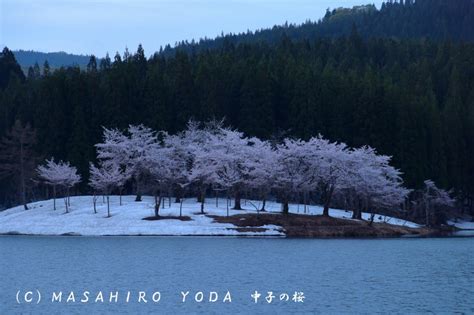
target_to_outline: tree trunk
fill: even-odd
[[[66,209],[66,213],[69,213],[69,207],[68,200],[69,192],[69,188],[67,188],[66,193],[65,201]]]
[[[297,213],[299,213],[300,209],[300,201],[298,197],[297,199]]]
[[[96,193],[94,190],[93,199],[93,206],[94,214],[97,214],[96,204],[97,202],[97,198]]]
[[[282,204],[282,213],[286,215],[290,214],[289,213],[289,205],[288,200],[285,200]]]
[[[239,189],[237,189],[235,195],[234,210],[242,210],[241,205],[241,194]]]
[[[358,214],[356,214],[360,211],[356,208],[354,208],[352,212],[352,219],[357,219]]]
[[[359,210],[359,205],[355,203],[357,202],[355,201],[351,204],[353,204],[352,209],[352,219],[357,219],[358,214]]]
[[[357,198],[357,204],[353,212],[352,219],[362,220],[362,202],[360,198]]]
[[[262,206],[260,210],[261,211],[265,212],[267,210],[265,209],[266,203],[266,199],[264,198],[262,202]]]
[[[182,191],[182,190],[181,186],[177,185],[176,192],[175,204],[176,203],[181,203]]]
[[[372,206],[372,202],[370,198],[367,200],[366,201],[366,212],[370,212],[369,223],[369,224],[367,225],[372,226],[373,222],[374,222],[375,216],[374,207]]]
[[[21,197],[22,203],[24,207],[24,210],[28,210],[28,207],[26,203],[26,188],[25,179],[24,160],[23,143],[24,142],[20,141],[20,171]]]
[[[323,216],[329,217],[329,208],[331,201],[334,190],[334,188],[333,186],[329,186],[331,187],[327,190],[326,195],[325,201],[324,203]]]
[[[122,206],[122,190],[119,190],[119,205]]]
[[[137,176],[136,180],[137,190],[136,195],[135,202],[140,202],[142,201],[141,186],[140,180]]]
[[[362,207],[359,203],[359,206],[356,208],[352,214],[352,218],[358,220],[362,220]]]
[[[159,213],[160,207],[162,200],[161,193],[159,197],[155,194],[155,217],[159,217]]]
[[[373,222],[374,222],[375,214],[376,213],[371,213],[371,215],[369,221],[368,226],[372,226]]]
[[[111,217],[110,212],[110,205],[109,200],[109,196],[108,194],[106,198],[107,202],[107,214],[108,212],[107,217],[111,218],[109,217]]]
[[[323,216],[329,217],[329,203],[325,202],[324,205],[323,212]]]
[[[179,216],[182,217],[182,207],[183,201],[184,200],[180,199],[180,211]]]
[[[201,197],[200,195],[201,203],[201,214],[204,214],[204,210],[205,196],[205,190],[204,188],[201,192]]]
[[[53,185],[53,210],[56,210],[56,187],[57,186]]]
[[[24,186],[22,189],[22,201],[24,208],[24,210],[29,210],[28,206],[26,202],[26,192]]]
[[[425,217],[426,225],[428,228],[431,224],[430,219],[430,212],[429,205],[427,201],[425,201]]]
[[[303,195],[304,212],[305,215],[307,212],[307,192],[305,191]]]

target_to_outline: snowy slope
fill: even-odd
[[[465,230],[474,230],[474,222],[464,221],[449,221],[448,224],[457,227],[458,229]]]
[[[216,235],[243,236],[285,236],[280,227],[272,225],[262,226],[268,230],[260,232],[238,232],[233,224],[215,223],[213,219],[203,215],[199,215],[200,205],[194,198],[185,200],[183,204],[183,215],[191,217],[191,221],[169,220],[143,221],[142,218],[154,215],[154,201],[152,197],[143,197],[143,202],[134,202],[135,196],[124,196],[122,206],[120,206],[118,196],[110,196],[112,218],[107,218],[106,204],[99,198],[97,205],[98,214],[94,214],[93,209],[92,196],[79,196],[71,198],[71,204],[70,213],[66,214],[63,199],[56,199],[57,210],[53,210],[53,200],[42,201],[29,204],[30,210],[26,211],[20,206],[0,212],[0,234],[13,233],[43,235],[59,235],[67,233],[85,235]],[[218,199],[219,207],[216,207],[216,199],[207,199],[205,210],[208,215],[217,215],[226,216],[226,199]],[[417,224],[394,218],[376,215],[375,221],[418,228]],[[254,213],[260,206],[259,202],[242,200],[244,211],[230,210],[230,215],[240,214],[248,212]],[[168,207],[168,200],[166,200],[164,208],[159,211],[161,216],[179,216],[179,203],[171,203],[171,208]],[[350,218],[352,213],[347,211],[331,209],[330,215],[339,218]],[[272,202],[267,202],[266,210],[274,212],[280,212],[280,204]],[[307,214],[322,214],[322,208],[318,206],[309,206]],[[303,214],[303,206],[298,205],[290,205],[290,212]],[[367,219],[369,214],[364,213],[363,218]]]

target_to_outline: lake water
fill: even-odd
[[[176,237],[49,237],[4,236],[0,238],[0,314],[102,314],[195,313],[199,314],[256,313],[262,314],[317,313],[345,314],[350,313],[474,313],[474,238],[384,239],[371,240],[363,239],[291,239]],[[292,296],[295,291],[304,293],[304,303],[292,302]],[[53,292],[63,291],[62,302],[51,302]],[[145,291],[148,303],[138,302],[139,291]],[[33,291],[31,303],[25,303],[24,295],[27,290]],[[195,294],[200,291],[204,292],[204,302],[195,302]],[[209,302],[209,291],[217,292],[218,302]],[[90,291],[89,302],[80,303],[84,291]],[[110,293],[118,292],[118,302],[109,303]],[[264,299],[271,290],[276,298],[270,304]],[[74,291],[76,302],[65,302],[70,291]],[[251,296],[257,289],[262,295],[256,304]],[[95,302],[98,291],[102,291],[104,302]],[[232,303],[222,302],[228,290],[231,296]],[[185,303],[182,302],[181,291],[190,291]],[[289,301],[279,301],[282,293],[289,294]],[[36,305],[37,289],[42,297],[40,303]],[[154,292],[161,292],[154,296],[159,302],[151,302]],[[124,300],[129,290],[131,295],[128,303]],[[17,304],[16,297],[18,289],[21,304]]]

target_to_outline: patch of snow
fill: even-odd
[[[229,223],[218,223],[208,216],[199,214],[201,205],[192,198],[187,199],[183,202],[182,215],[191,217],[191,221],[183,221],[175,219],[148,221],[141,219],[154,215],[154,197],[144,196],[141,202],[135,202],[135,196],[122,196],[122,205],[119,205],[119,196],[110,196],[111,217],[107,218],[107,206],[102,197],[98,197],[97,206],[98,213],[93,213],[93,196],[77,196],[70,199],[71,205],[69,213],[65,214],[65,204],[62,198],[56,200],[57,210],[53,210],[53,200],[41,201],[29,204],[30,210],[24,210],[22,206],[16,207],[0,212],[0,234],[13,233],[39,235],[49,235],[78,234],[86,236],[115,235],[196,235],[261,236],[285,236],[282,227],[273,225],[262,226],[266,231],[254,232],[247,231],[241,232],[236,230],[237,226]],[[216,200],[208,198],[204,209],[207,215],[227,216],[226,199],[219,199],[219,207],[216,206]],[[248,213],[256,213],[256,208],[260,208],[261,204],[257,201],[247,202],[242,199],[242,206],[247,210],[235,210],[229,209],[229,215]],[[402,220],[385,216],[375,215],[375,222],[385,222],[396,225],[402,225],[410,227],[420,227],[417,224]],[[160,216],[179,216],[179,203],[172,202],[170,207],[167,199],[165,200],[165,207],[160,210]],[[350,211],[330,209],[330,215],[337,218],[351,218],[352,213]],[[266,209],[269,213],[281,212],[281,204],[274,202],[267,202]],[[323,211],[321,206],[307,206],[305,214],[320,215]],[[303,214],[303,205],[290,204],[290,212]],[[364,213],[363,218],[368,219],[371,214]]]
[[[456,227],[463,230],[474,230],[474,222],[464,221],[448,221],[448,224]]]

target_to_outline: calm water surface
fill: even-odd
[[[317,313],[343,314],[350,313],[392,313],[405,314],[428,313],[461,313],[474,314],[474,238],[391,239],[367,240],[270,239],[159,237],[47,237],[3,236],[0,241],[0,314],[168,314],[195,313],[199,314],[256,313],[262,314]],[[16,304],[16,291],[37,290],[43,295],[40,304]],[[304,303],[278,301],[281,293],[292,295],[295,291],[304,291]],[[52,291],[63,291],[63,301],[51,303]],[[270,305],[263,299],[269,290],[275,293],[276,299]],[[204,303],[196,303],[193,296],[201,290],[205,293]],[[119,291],[118,303],[107,303],[111,292]],[[137,302],[139,291],[146,291],[148,304]],[[256,305],[250,295],[257,289],[263,295]],[[219,302],[209,303],[209,291],[217,291]],[[93,303],[98,291],[102,291],[107,302]],[[91,291],[89,303],[79,303],[84,291]],[[159,290],[162,299],[157,303],[151,302],[151,295]],[[65,303],[70,290],[75,292],[76,302]],[[231,293],[232,303],[221,303],[227,290]],[[185,304],[181,302],[181,291],[190,291]],[[130,303],[125,303],[126,291],[131,291]]]

